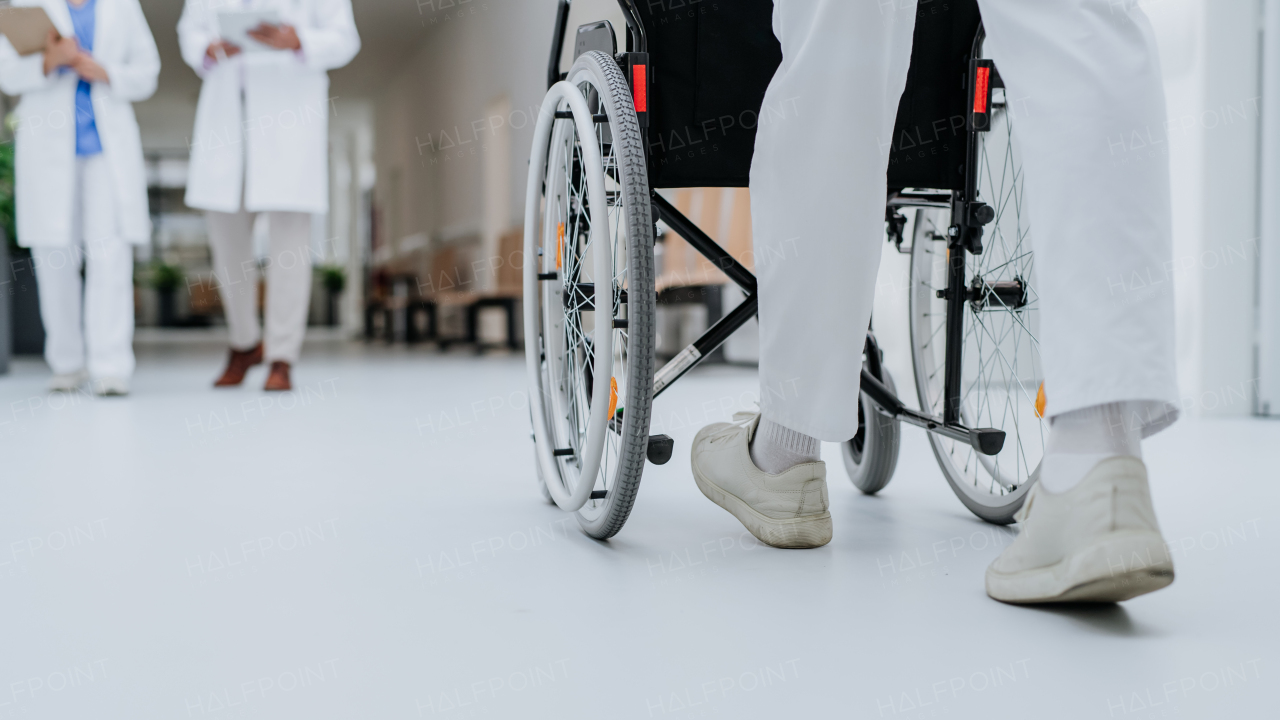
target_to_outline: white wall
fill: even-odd
[[[534,118],[546,90],[546,72],[556,6],[555,0],[490,0],[485,3],[453,4],[425,14],[427,31],[418,51],[407,58],[377,102],[379,180],[376,193],[382,217],[380,261],[392,260],[421,247],[425,239],[432,243],[474,241],[491,251],[495,234],[522,224],[527,165]],[[623,19],[616,0],[577,0],[572,4],[563,68],[567,70],[575,27],[601,18],[613,22],[621,46],[625,41]],[[492,177],[498,175],[507,195],[504,202],[495,200]]]
[[[1174,215],[1174,266],[1169,275],[1176,288],[1180,388],[1186,410],[1191,414],[1246,415],[1254,411],[1257,372],[1256,349],[1259,192],[1260,50],[1260,4],[1255,0],[1170,0],[1150,0],[1142,4],[1157,31],[1165,80],[1170,125],[1159,137],[1166,141],[1171,166]]]
[[[335,114],[330,119],[330,211],[327,217],[324,245],[322,249],[326,262],[340,265],[346,269],[347,286],[341,298],[340,315],[344,331],[353,335],[363,333],[364,270],[368,260],[367,234],[369,222],[365,196],[374,186],[376,171],[373,160],[373,105],[371,101],[338,99],[335,104]]]
[[[545,72],[555,10],[554,0],[492,0],[455,5],[427,15],[428,31],[419,50],[407,58],[377,101],[377,161],[379,169],[376,196],[382,214],[379,240],[387,245],[379,259],[389,260],[421,245],[424,237],[440,243],[479,238],[486,228],[518,226],[521,221],[525,172],[534,116],[546,89]],[[509,170],[505,202],[488,202],[506,217],[485,219],[484,167],[495,167],[491,153],[498,153]],[[508,104],[511,111],[494,115],[492,108]]]
[[[1261,413],[1280,417],[1280,0],[1266,0],[1265,15],[1262,91],[1264,96],[1261,138],[1260,239],[1259,306],[1259,409]]]

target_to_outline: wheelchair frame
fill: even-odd
[[[963,188],[946,192],[890,188],[886,204],[886,220],[891,238],[901,247],[905,218],[898,212],[902,207],[950,209],[953,223],[948,230],[948,284],[944,292],[947,303],[943,418],[910,409],[883,383],[882,354],[870,329],[866,339],[866,361],[861,373],[861,390],[873,401],[878,412],[970,446],[983,455],[996,455],[1003,449],[1006,433],[998,428],[969,428],[961,423],[961,383],[965,303],[982,303],[993,294],[1012,308],[1025,301],[1025,290],[1018,282],[969,287],[965,283],[966,253],[982,254],[983,228],[995,218],[994,209],[977,199],[979,134],[989,130],[992,90],[1002,86],[992,61],[976,57],[985,35],[980,22],[973,42],[964,86],[969,92],[965,133],[966,144]],[[654,222],[661,220],[744,291],[745,299],[655,373],[653,395],[654,399],[722,344],[758,312],[756,276],[657,192],[651,185],[651,204]],[[613,56],[630,83],[651,177],[654,171],[649,136],[648,102],[652,79],[647,33],[634,0],[617,0],[627,24],[626,50]],[[547,75],[548,89],[568,76],[559,69],[567,30],[571,0],[559,0]],[[670,459],[673,441],[665,436],[650,436],[648,456],[651,462],[662,465]]]

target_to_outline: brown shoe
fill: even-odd
[[[215,383],[214,387],[234,387],[242,384],[248,369],[263,362],[263,347],[261,342],[250,350],[241,350],[231,349],[227,365],[222,375]]]
[[[289,391],[292,387],[290,377],[290,363],[283,361],[275,361],[271,363],[270,372],[264,387],[264,391]]]

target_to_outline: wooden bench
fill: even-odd
[[[462,307],[464,314],[464,331],[461,336],[449,337],[437,332],[433,339],[444,349],[454,343],[472,344],[480,352],[495,345],[481,342],[479,332],[480,313],[487,308],[503,309],[505,316],[505,339],[498,346],[517,351],[520,347],[520,301],[523,295],[522,284],[523,259],[522,255],[523,231],[517,228],[499,237],[498,255],[469,263],[465,253],[455,246],[442,248],[433,256],[429,276],[419,286],[422,292],[422,308],[432,314],[431,327],[438,328],[438,315],[445,309]]]
[[[729,308],[725,308],[723,300],[724,286],[729,283],[728,277],[673,231],[667,231],[660,241],[660,266],[656,272],[657,304],[666,306],[699,305],[706,308],[708,328],[720,319]],[[744,188],[687,188],[675,190],[671,202],[681,212],[715,240],[748,269],[754,270],[749,191]],[[708,361],[723,361],[724,355],[722,347],[708,357]]]

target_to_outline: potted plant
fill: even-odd
[[[346,286],[346,275],[343,267],[336,265],[328,265],[319,268],[320,280],[327,293],[327,325],[331,327],[338,325],[337,301]]]
[[[149,277],[149,285],[156,290],[158,298],[158,322],[161,327],[172,327],[176,325],[176,310],[175,303],[177,290],[182,284],[185,278],[182,268],[176,265],[168,264],[161,260],[157,260],[150,266]]]

